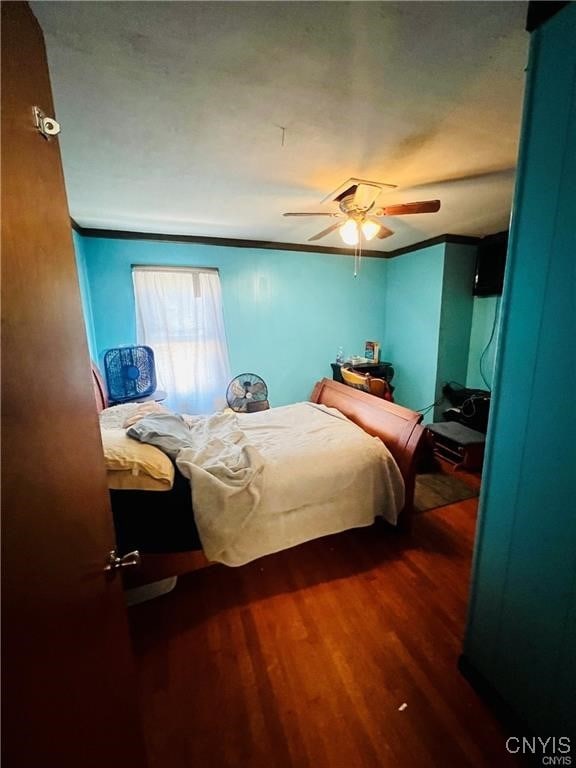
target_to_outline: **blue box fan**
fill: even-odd
[[[154,355],[153,350],[147,346],[129,346],[107,350],[104,356],[104,366],[109,398],[113,402],[125,402],[150,396],[156,391],[156,377]]]

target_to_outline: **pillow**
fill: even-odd
[[[156,413],[171,413],[167,408],[156,402],[148,402],[146,403],[139,404],[138,408],[125,419],[122,426],[126,429],[135,424],[139,420],[144,417]]]
[[[134,402],[121,404],[103,409],[99,414],[100,424],[102,428],[109,429],[115,429],[126,428],[134,423],[148,413],[159,412],[171,412],[163,406],[157,402],[135,403]]]
[[[174,479],[174,466],[168,457],[158,449],[153,446],[139,442],[127,436],[125,429],[107,429],[102,428],[101,432],[106,468],[109,473],[117,471],[122,472],[130,471],[134,475],[144,474],[163,484],[168,491],[172,486]]]

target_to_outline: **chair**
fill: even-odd
[[[350,386],[367,392],[373,395],[387,400],[392,402],[393,400],[391,391],[388,382],[383,379],[370,377],[370,374],[361,373],[350,368],[342,366],[341,373],[344,383]]]
[[[368,375],[368,386],[370,394],[372,394],[376,396],[387,400],[392,401],[392,396],[388,382],[386,380],[378,378],[373,378]]]

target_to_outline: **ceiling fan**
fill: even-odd
[[[391,236],[395,233],[379,221],[378,217],[437,212],[441,205],[440,200],[433,200],[405,203],[380,207],[375,207],[376,200],[385,187],[394,187],[391,185],[352,178],[322,201],[331,200],[338,203],[339,211],[321,212],[293,212],[283,213],[285,217],[308,216],[323,216],[334,217],[346,220],[337,222],[309,238],[309,241],[316,241],[338,229],[343,240],[347,245],[356,246],[362,239],[369,240],[376,236],[381,239]]]

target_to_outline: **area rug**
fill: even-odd
[[[478,496],[478,490],[473,488],[455,474],[433,473],[426,473],[416,475],[414,506],[415,511],[422,512]]]

